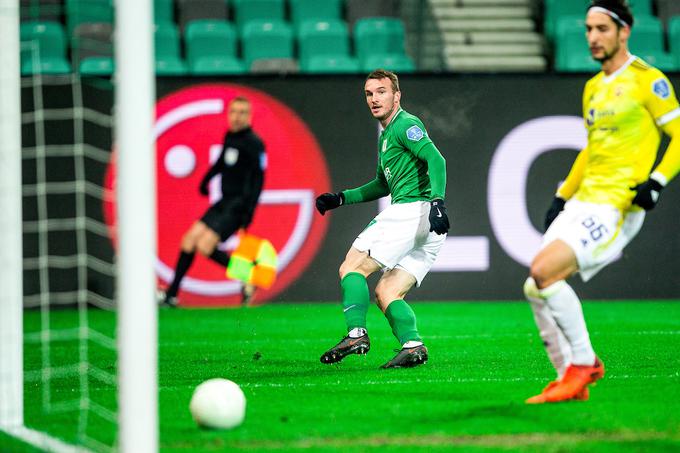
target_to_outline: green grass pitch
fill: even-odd
[[[536,393],[554,377],[534,325],[529,307],[524,303],[413,303],[421,332],[430,352],[430,362],[416,369],[382,370],[378,367],[392,357],[397,344],[384,317],[372,306],[367,320],[373,348],[366,357],[350,356],[339,365],[321,365],[318,357],[344,335],[344,321],[338,304],[273,304],[259,307],[215,310],[162,309],[159,313],[160,446],[162,452],[265,451],[524,451],[548,452],[569,451],[680,451],[680,301],[635,301],[631,302],[585,302],[584,309],[595,348],[606,364],[607,374],[591,391],[591,401],[533,406],[524,405],[524,399]],[[231,431],[207,431],[196,428],[187,409],[193,388],[203,380],[222,376],[240,384],[247,397],[247,414],[243,426]],[[40,409],[44,386],[32,382],[26,384],[26,424],[74,442],[79,419],[77,412],[47,415]],[[111,443],[116,428],[89,412],[87,435]],[[53,380],[49,396],[55,402],[77,395],[77,379]],[[91,326],[105,333],[114,333],[114,314],[94,310],[88,315]],[[115,404],[113,389],[94,380],[90,384],[91,398],[109,408]],[[52,362],[77,358],[78,342],[53,343]],[[112,352],[93,345],[89,346],[90,362],[112,372]],[[38,344],[25,344],[26,369],[39,369],[44,357]],[[52,326],[73,327],[78,312],[58,309],[52,313]],[[36,451],[0,434],[0,452]],[[26,331],[39,330],[40,312],[25,313]]]

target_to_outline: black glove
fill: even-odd
[[[657,204],[661,191],[664,187],[663,185],[653,178],[649,178],[648,180],[630,189],[637,192],[632,201],[632,203],[641,207],[646,210],[652,210]]]
[[[316,198],[316,207],[320,214],[324,215],[326,211],[336,208],[344,204],[345,199],[343,193],[339,192],[340,193],[326,193],[322,194]]]
[[[430,232],[434,231],[437,234],[446,234],[450,227],[449,219],[446,212],[446,208],[444,204],[444,200],[440,199],[436,199],[431,202],[431,207],[429,215],[430,228]]]
[[[199,187],[199,191],[201,195],[206,196],[210,195],[209,194],[209,181],[202,181]]]
[[[546,214],[544,224],[544,231],[546,231],[559,214],[564,208],[566,201],[560,197],[556,196],[553,200],[551,205]]]

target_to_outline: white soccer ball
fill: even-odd
[[[205,428],[218,429],[231,429],[241,424],[245,416],[246,401],[244,393],[237,384],[229,380],[220,378],[215,378],[206,381],[197,386],[193,393],[189,407],[193,418],[198,425]]]

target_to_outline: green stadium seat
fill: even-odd
[[[181,75],[187,73],[187,68],[180,55],[180,44],[179,33],[175,24],[168,22],[164,22],[156,24],[154,35],[156,73],[160,75]]]
[[[79,72],[81,75],[98,76],[108,76],[112,75],[115,69],[114,59],[111,57],[91,57],[81,60],[79,67]]]
[[[668,28],[670,48],[670,52],[674,57],[680,69],[680,16],[675,16],[669,19]]]
[[[153,0],[154,14],[154,20],[156,24],[170,23],[174,23],[174,4],[173,0]]]
[[[225,57],[207,57],[199,58],[190,65],[190,72],[194,75],[235,75],[247,73],[247,69],[244,63],[235,57],[223,56]]]
[[[301,62],[315,56],[329,55],[348,56],[350,52],[349,32],[345,23],[339,20],[325,21],[308,20],[302,23],[299,28],[298,40],[299,55]]]
[[[46,74],[66,74],[71,73],[71,66],[65,58],[57,57],[44,57],[36,60],[30,59],[21,60],[21,75]]]
[[[71,36],[75,28],[82,23],[95,23],[100,22],[109,23],[113,23],[114,14],[111,0],[66,0],[66,20],[68,36]]]
[[[585,16],[567,16],[559,19],[556,24],[555,47],[555,66],[556,70],[566,72],[596,72],[600,70],[600,64],[592,59],[585,35]]]
[[[63,0],[20,0],[20,20],[30,22],[38,21],[41,22],[61,22],[63,13]]]
[[[187,23],[185,34],[186,53],[188,62],[193,71],[197,65],[202,67],[209,64],[204,61],[214,59],[220,60],[225,58],[228,60],[236,57],[236,48],[237,38],[235,29],[230,23],[220,20],[201,19]],[[199,65],[199,60],[203,60]]]
[[[653,16],[652,0],[627,0],[630,6],[636,22],[639,17],[646,16]]]
[[[178,20],[181,30],[185,32],[187,24],[195,20],[205,19],[227,21],[229,18],[227,0],[178,0]]]
[[[651,52],[649,53],[639,53],[635,55],[639,57],[651,65],[662,71],[666,72],[670,72],[678,70],[678,65],[674,56],[668,53],[664,52]]]
[[[235,21],[238,28],[242,34],[245,24],[254,20],[279,21],[284,21],[284,0],[232,0],[234,11]]]
[[[27,58],[32,58],[34,50],[40,58],[52,57],[65,58],[66,54],[66,38],[64,30],[61,24],[53,22],[24,22],[20,24],[20,37],[22,44],[22,59]]]
[[[400,54],[405,55],[405,49],[404,45],[405,37],[405,32],[403,23],[400,19],[394,18],[381,17],[377,18],[365,18],[357,21],[354,28],[354,39],[356,52],[359,59],[363,60],[371,54]]]
[[[629,41],[629,47],[632,53],[637,55],[641,54],[658,53],[664,51],[664,31],[661,22],[658,18],[651,16],[644,16],[639,18],[636,18]]]
[[[411,58],[403,54],[371,54],[362,60],[362,67],[364,71],[369,72],[374,70],[380,68],[402,73],[409,73],[414,72],[416,68],[414,63]]]
[[[576,16],[581,18],[585,18],[587,8],[590,3],[590,0],[545,0],[544,32],[551,42],[555,37],[558,21],[562,18],[569,16]]]
[[[299,31],[300,25],[309,20],[324,21],[334,21],[342,19],[341,9],[342,7],[342,0],[290,0],[291,18],[295,28]]]
[[[256,59],[289,58],[293,58],[293,35],[291,27],[286,23],[281,21],[253,20],[248,22],[244,27],[241,39],[242,43],[243,58],[248,68]]]
[[[338,74],[355,73],[360,72],[360,67],[358,62],[354,57],[339,55],[333,56],[321,55],[317,55],[301,61],[301,71],[306,73],[325,74]]]

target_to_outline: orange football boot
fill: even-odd
[[[588,385],[604,377],[605,369],[603,364],[597,357],[595,362],[592,366],[574,365],[570,365],[567,369],[566,373],[560,381],[554,381],[547,385],[542,393],[526,400],[526,404],[538,404],[574,400],[583,401],[589,399],[589,394]]]

